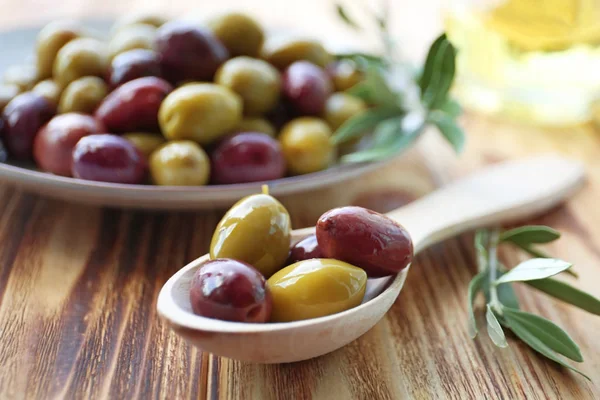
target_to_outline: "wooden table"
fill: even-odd
[[[140,212],[92,208],[58,202],[0,187],[0,399],[39,398],[153,398],[284,399],[517,398],[600,398],[600,388],[552,364],[510,336],[508,349],[498,350],[483,333],[474,342],[467,336],[466,288],[476,270],[470,233],[434,246],[416,259],[400,297],[383,321],[360,339],[331,354],[313,360],[287,365],[253,365],[219,358],[196,351],[170,332],[156,315],[155,302],[160,287],[172,273],[207,250],[212,231],[223,211],[189,213]],[[583,160],[589,171],[589,184],[572,201],[534,222],[548,224],[564,232],[564,237],[548,250],[575,263],[580,276],[576,286],[600,296],[600,214],[596,210],[600,193],[600,136],[589,127],[552,130],[526,128],[475,115],[466,115],[461,122],[470,135],[467,150],[458,160],[435,134],[427,134],[416,149],[379,172],[358,181],[311,193],[303,197],[282,199],[290,210],[296,227],[312,225],[321,212],[338,205],[357,204],[387,212],[458,176],[497,161],[552,151]],[[580,346],[587,361],[580,368],[598,382],[600,378],[600,319],[520,286],[517,290],[524,309],[542,314],[566,328]],[[411,6],[397,11],[396,28],[410,57],[418,58],[439,28],[434,1],[423,2],[397,1]],[[107,10],[128,11],[143,1],[88,2],[77,0],[49,2],[47,18],[59,15],[96,15]],[[280,22],[330,7],[325,1],[273,2],[270,18]],[[4,27],[36,22],[29,14],[36,0],[20,0],[0,15]],[[313,18],[328,32],[340,29],[323,10]],[[505,251],[501,256],[508,264],[517,262],[521,255]],[[185,1],[169,3],[170,11],[185,10]]]

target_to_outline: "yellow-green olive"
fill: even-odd
[[[275,107],[279,100],[281,88],[281,78],[278,70],[265,61],[244,56],[240,56],[229,60],[222,65],[218,70],[215,76],[215,83],[222,85],[229,88],[241,96],[243,103],[243,110],[245,114],[252,115],[266,113]]]
[[[187,140],[180,140],[167,143],[153,152],[150,157],[149,164],[150,172],[153,182],[158,185],[185,186],[199,186],[204,185],[208,182],[210,175],[210,165],[208,156],[205,152],[197,143]]]
[[[225,46],[229,51],[232,57],[243,55],[255,57],[259,55],[264,39],[264,33],[262,27],[252,18],[245,14],[232,12],[222,15],[208,21],[207,26],[213,33]]]
[[[159,112],[159,120],[161,131],[168,140],[179,139],[190,139],[202,144],[208,144],[227,134],[240,123],[242,116],[242,101],[241,97],[229,89],[220,85],[204,83],[195,83],[182,86],[170,93],[162,102]]]
[[[141,12],[133,13],[126,15],[115,23],[111,29],[111,33],[116,34],[120,30],[128,27],[132,25],[136,25],[141,24],[149,25],[158,28],[169,20],[165,17],[157,14],[145,11]]]
[[[261,57],[278,68],[283,69],[296,61],[305,60],[324,68],[333,58],[319,42],[310,39],[273,37],[267,40],[261,52]]]
[[[103,80],[97,77],[87,76],[73,81],[65,88],[60,97],[58,108],[59,113],[75,112],[86,113],[88,114],[93,113],[106,96],[108,92],[108,86]]]
[[[355,307],[362,303],[366,288],[367,275],[364,270],[344,262],[333,259],[308,259],[283,268],[268,279],[267,284],[272,296],[272,307],[271,322],[286,322],[321,317],[341,312]]]
[[[32,91],[42,96],[54,105],[58,105],[61,94],[62,91],[60,87],[56,82],[51,79],[47,79],[37,83],[33,88]]]
[[[255,117],[245,117],[240,122],[232,131],[236,133],[247,132],[257,132],[264,133],[272,137],[276,137],[276,130],[274,126],[267,120],[263,118]]]
[[[358,83],[363,79],[363,75],[354,62],[350,60],[342,60],[333,63],[327,66],[327,70],[334,85],[336,91],[346,91]]]
[[[338,92],[340,93],[335,93],[328,98],[325,105],[324,118],[331,128],[335,131],[345,122],[352,117],[366,110],[367,106],[363,100],[361,99],[346,93]]]
[[[144,154],[148,159],[152,153],[162,145],[165,143],[165,139],[161,136],[157,134],[152,133],[140,132],[134,132],[130,133],[127,133],[122,136],[134,144],[134,146]]]
[[[2,84],[0,87],[0,111],[2,111],[7,104],[22,91],[20,89],[17,85],[10,85]]]
[[[66,44],[72,40],[81,36],[84,31],[82,25],[74,21],[63,21],[54,21],[46,25],[39,33],[37,38],[36,49],[37,71],[40,79],[45,79],[52,76],[55,59],[60,49]]]
[[[246,262],[258,269],[265,277],[269,277],[284,265],[289,253],[291,224],[288,212],[280,202],[268,194],[256,194],[244,198],[237,202],[225,215],[219,223],[212,238],[210,249],[211,259],[224,258],[230,258]]]
[[[93,76],[104,77],[108,71],[109,61],[106,45],[98,40],[90,38],[78,38],[69,42],[60,49],[56,57],[53,68],[54,79],[61,87],[65,87],[74,80],[86,76]]]
[[[113,35],[108,44],[109,55],[111,59],[121,53],[135,49],[143,49],[152,50],[154,47],[154,40],[156,36],[156,32],[157,28],[151,25],[143,24],[135,24],[124,27]]]
[[[7,68],[4,74],[3,80],[3,84],[14,85],[18,86],[21,91],[26,91],[31,90],[38,80],[38,75],[36,67],[33,65],[25,64],[27,65],[15,65]]]
[[[333,161],[335,157],[335,147],[330,143],[331,130],[327,124],[321,119],[312,117],[301,117],[291,121],[283,127],[279,138],[289,172],[295,175],[305,174],[319,171],[327,168]]]

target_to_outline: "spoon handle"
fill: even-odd
[[[450,184],[408,205],[387,214],[404,226],[412,236],[416,253],[433,244],[468,230],[480,227],[511,222],[524,218],[529,218],[539,214],[566,200],[583,184],[585,173],[581,163],[555,156],[542,156],[533,158],[496,164]]]

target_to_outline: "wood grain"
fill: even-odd
[[[260,366],[221,359],[194,350],[169,331],[155,315],[155,300],[160,287],[175,270],[206,252],[213,228],[224,211],[193,213],[149,213],[83,207],[40,198],[0,186],[0,399],[104,398],[108,399],[199,398],[222,399],[402,399],[490,398],[523,399],[600,399],[600,388],[544,359],[510,336],[508,349],[496,350],[483,332],[474,342],[466,333],[466,286],[476,271],[470,234],[438,244],[419,256],[414,264],[401,295],[385,319],[362,338],[329,355],[297,364]],[[549,130],[519,126],[481,116],[466,115],[462,123],[470,135],[466,152],[458,160],[434,134],[425,136],[417,150],[362,180],[297,197],[282,199],[291,212],[295,227],[311,225],[325,209],[344,204],[361,204],[384,212],[431,191],[434,187],[490,163],[537,153],[556,152],[583,160],[590,174],[587,186],[574,200],[533,222],[551,225],[565,233],[563,239],[547,248],[555,255],[574,262],[581,278],[573,284],[600,297],[600,213],[596,210],[600,191],[600,136],[589,127]],[[519,285],[517,291],[524,309],[544,315],[567,329],[580,346],[586,360],[580,368],[596,381],[600,381],[600,319]],[[140,6],[168,7],[165,2],[126,0],[100,2],[23,0],[4,4],[0,22],[6,28],[58,16],[96,15],[128,11]],[[419,2],[397,1],[406,6],[397,13],[395,26],[407,53],[416,59],[439,28],[435,15],[438,0]],[[327,1],[307,0],[300,2],[264,2],[265,18],[282,24],[308,16],[328,34],[340,29],[323,10],[331,6]],[[169,11],[174,15],[190,7],[188,0],[168,2]],[[507,264],[517,263],[524,255],[508,250],[500,254]],[[202,2],[208,9],[222,6],[222,2]],[[47,6],[45,14],[30,14],[41,5]],[[240,0],[227,2],[231,7],[244,3]]]

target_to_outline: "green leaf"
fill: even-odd
[[[560,232],[549,227],[545,226],[540,226],[533,225],[529,226],[523,226],[503,232],[500,237],[500,241],[509,241],[521,246],[527,246],[533,244],[540,244],[552,242],[560,238]]]
[[[529,332],[545,345],[554,351],[576,362],[584,362],[579,347],[565,331],[551,321],[537,315],[509,308],[503,308],[503,314],[504,318],[508,323],[511,328],[517,324]]]
[[[348,14],[344,8],[341,4],[336,4],[336,10],[339,17],[349,26],[355,29],[359,30],[361,29],[359,25],[353,20],[350,18]]]
[[[391,90],[380,68],[374,65],[369,65],[365,72],[365,80],[361,83],[367,85],[370,91],[371,102],[380,106],[395,107],[399,106],[399,96]]]
[[[456,153],[461,153],[465,144],[465,134],[452,117],[440,111],[434,111],[429,114],[428,119],[433,122],[444,137],[453,147]]]
[[[462,108],[458,102],[450,98],[446,98],[446,100],[436,109],[438,109],[443,112],[452,117],[455,118],[461,115],[463,111]]]
[[[436,39],[431,45],[419,80],[419,84],[421,91],[422,96],[430,85],[432,79],[435,72],[436,62],[441,53],[440,49],[446,45],[447,39],[446,35],[444,34]]]
[[[379,144],[377,147],[373,147],[365,150],[346,155],[341,158],[341,163],[352,163],[382,160],[392,156],[409,147],[419,136],[420,130],[408,133],[404,132],[400,132],[388,142]]]
[[[558,259],[538,258],[534,258],[523,262],[503,275],[498,279],[496,280],[496,284],[518,281],[526,281],[546,278],[557,274],[564,271],[572,266],[572,264]]]
[[[386,147],[386,148],[393,144],[398,137],[403,135],[402,128],[402,117],[395,117],[386,120],[380,123],[375,129],[373,135],[373,148]]]
[[[497,346],[503,348],[507,347],[508,345],[506,341],[504,333],[489,304],[487,306],[486,318],[487,322],[487,328],[488,334],[493,343]]]
[[[502,305],[513,308],[518,309],[520,308],[520,304],[513,287],[511,283],[505,283],[497,286],[497,291],[498,299]],[[490,283],[489,280],[489,274],[486,273],[486,278],[483,284],[483,291],[487,302],[491,301],[489,290]],[[502,276],[506,272],[498,271],[498,277]]]
[[[432,44],[426,60],[424,70],[420,80],[421,94],[422,101],[430,108],[436,108],[445,102],[454,78],[455,72],[455,65],[456,51],[452,44],[448,41],[444,33]]]
[[[537,258],[553,258],[552,256],[545,252],[539,249],[532,246],[522,245],[518,245],[520,244],[512,243],[514,244],[530,255]],[[576,278],[578,278],[578,274],[574,271],[573,266],[572,267],[568,269],[564,272]]]
[[[528,281],[527,284],[556,298],[596,315],[600,315],[600,299],[599,299],[568,284],[551,278],[544,279]]]
[[[373,65],[383,67],[387,65],[387,63],[384,57],[379,56],[371,54],[359,52],[353,52],[349,53],[339,53],[334,56],[338,60],[350,60],[354,62],[360,69],[365,70],[369,65]]]
[[[468,301],[469,323],[468,328],[469,336],[473,339],[475,338],[478,332],[476,322],[473,306],[474,301],[482,286],[482,281],[486,278],[486,274],[483,272],[481,272],[472,279],[469,284],[468,291]]]
[[[369,109],[347,120],[334,134],[331,139],[333,144],[338,145],[353,139],[359,137],[367,131],[373,128],[386,119],[396,116],[401,115],[401,111],[399,108],[381,107]]]

